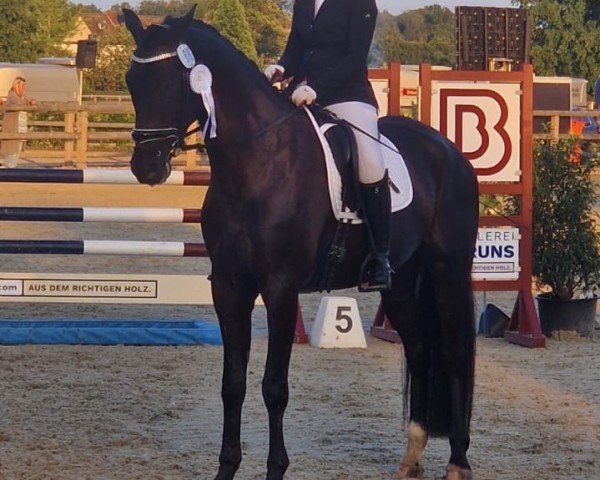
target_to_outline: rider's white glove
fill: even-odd
[[[304,84],[297,87],[292,94],[291,99],[294,104],[298,107],[306,105],[310,105],[317,99],[317,94],[315,90],[309,86]]]
[[[276,82],[281,80],[286,69],[282,66],[273,64],[265,67],[264,72],[263,72],[266,77],[271,83]]]

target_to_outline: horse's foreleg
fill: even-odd
[[[223,403],[223,429],[222,444],[219,460],[219,469],[215,480],[232,480],[242,460],[240,436],[242,405],[244,401],[246,392],[246,376],[251,340],[251,313],[253,309],[256,295],[252,290],[245,290],[238,284],[234,285],[226,280],[221,280],[213,275],[212,282],[212,290],[215,307],[218,317],[223,340],[224,356],[221,394]]]
[[[262,386],[262,391],[269,418],[269,447],[267,480],[281,480],[289,465],[289,460],[285,446],[283,430],[283,418],[288,402],[289,395],[288,380],[289,365],[295,330],[296,318],[298,306],[298,294],[294,291],[265,296],[267,311],[269,333],[268,352]]]

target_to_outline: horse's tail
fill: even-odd
[[[423,273],[419,288],[419,318],[425,322],[424,328],[426,333],[424,337],[426,347],[429,353],[428,384],[427,413],[429,437],[448,437],[450,433],[452,417],[451,407],[453,403],[451,395],[449,368],[450,363],[460,362],[461,355],[456,354],[463,349],[465,345],[455,345],[452,352],[444,355],[443,343],[445,339],[436,302],[431,300],[435,298],[432,282],[428,273]],[[468,412],[468,420],[470,420],[471,405],[473,392],[472,387],[474,380],[474,370],[471,365],[454,365],[455,373],[457,368],[464,375],[468,375],[472,377],[464,384],[472,386],[466,391],[458,393],[464,398]]]
[[[449,376],[442,357],[441,336],[439,317],[436,311],[434,317],[429,317],[434,325],[430,325],[432,333],[432,343],[430,346],[430,360],[428,380],[429,380],[428,409],[428,427],[429,435],[433,437],[446,437],[450,434],[451,420],[451,403],[449,395],[450,387]],[[435,302],[428,302],[432,304]]]

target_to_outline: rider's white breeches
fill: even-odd
[[[376,182],[383,178],[385,168],[380,146],[375,140],[360,132],[353,129],[355,134],[358,149],[359,177],[359,181],[364,184],[368,184]],[[354,125],[355,125],[375,138],[379,138],[377,110],[370,104],[359,102],[345,102],[331,105],[326,108]]]

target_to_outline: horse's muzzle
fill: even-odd
[[[153,186],[164,183],[171,174],[171,150],[159,150],[151,151],[137,147],[135,147],[130,163],[132,172],[137,179],[139,183]]]
[[[135,143],[133,155],[130,163],[132,172],[140,183],[144,184],[153,185],[161,184],[165,182],[171,173],[171,159],[176,153],[182,141],[178,129],[169,127],[170,128],[134,128],[132,131],[132,138]]]

